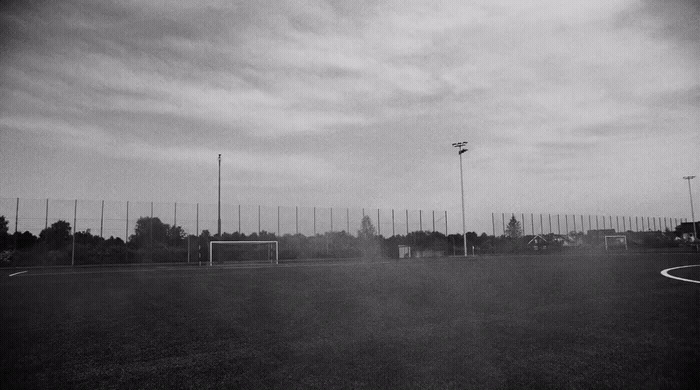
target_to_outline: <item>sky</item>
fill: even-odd
[[[452,143],[467,140],[469,151],[463,154],[467,230],[491,231],[491,212],[555,213],[691,217],[686,175],[700,175],[700,3],[693,1],[417,1],[276,1],[60,0],[56,1],[4,1],[0,11],[0,197],[217,203],[217,155],[221,152],[221,202],[227,204],[449,210],[456,220],[461,209],[459,157]],[[700,179],[694,179],[695,208],[700,210]]]

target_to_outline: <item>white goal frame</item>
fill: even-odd
[[[215,240],[209,242],[209,265],[213,267],[213,244],[227,244],[231,245],[238,244],[274,244],[275,248],[275,256],[274,263],[277,264],[279,263],[279,250],[278,245],[279,247],[278,241],[233,241],[229,240],[227,241]]]
[[[605,245],[605,250],[608,251],[609,249],[608,242],[608,238],[621,239],[623,239],[624,243],[624,249],[628,251],[627,238],[625,235],[607,235],[604,237]]]

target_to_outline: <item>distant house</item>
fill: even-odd
[[[593,230],[588,230],[587,232],[587,236],[591,237],[595,236],[600,238],[604,238],[606,236],[615,235],[617,234],[615,230],[616,229],[595,229]]]
[[[694,232],[693,223],[691,222],[683,222],[677,226],[675,231],[676,235],[684,240],[693,241]],[[695,222],[695,229],[700,233],[700,221]]]
[[[536,250],[546,250],[548,242],[543,236],[539,235],[535,235],[533,238],[528,241],[527,246],[529,249]]]

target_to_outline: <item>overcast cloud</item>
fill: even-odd
[[[176,201],[212,203],[216,201],[216,155],[222,152],[222,203],[246,204],[427,209],[459,211],[459,162],[451,142],[470,141],[464,162],[469,230],[490,231],[490,213],[506,211],[690,217],[684,174],[700,174],[700,7],[696,1],[321,1],[22,1],[0,7],[0,197]]]

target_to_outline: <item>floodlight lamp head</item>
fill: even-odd
[[[460,155],[469,150],[467,149],[460,149],[458,153]]]
[[[684,176],[683,179],[688,180],[693,179],[697,176],[692,175],[690,176]]]

